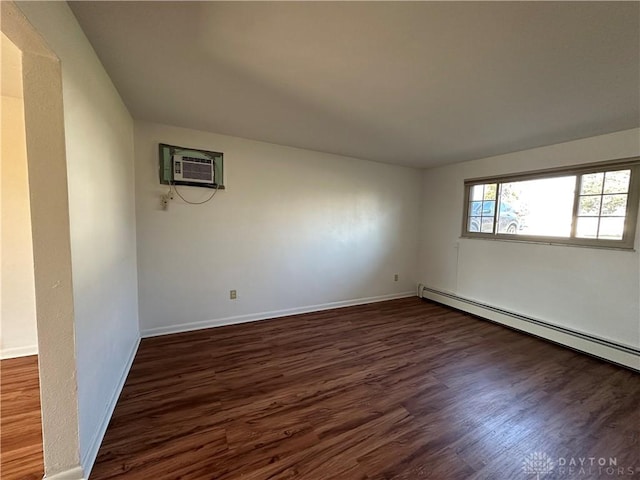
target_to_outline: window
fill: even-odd
[[[587,165],[513,175],[465,181],[465,203],[463,236],[477,238],[497,238],[527,241],[621,248],[633,248],[640,191],[640,158],[629,160]]]

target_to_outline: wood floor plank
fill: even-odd
[[[524,457],[536,451],[557,457],[615,457],[624,465],[640,469],[640,375],[633,372],[431,302],[412,298],[172,335],[143,340],[101,448],[90,479],[173,480],[264,480],[282,479],[325,480],[503,479],[528,478],[522,471]],[[563,478],[556,469],[543,478]]]
[[[44,474],[38,362],[36,355],[18,358],[0,360],[0,477],[4,480],[41,480]]]

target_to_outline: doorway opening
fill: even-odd
[[[34,268],[29,188],[22,74],[22,52],[3,32],[0,39],[1,78],[0,83],[1,138],[0,159],[0,205],[2,225],[0,247],[1,282],[0,369],[0,467],[4,479],[40,479],[44,474],[42,429],[38,356]]]
[[[23,356],[7,360],[19,364],[11,375],[12,368],[2,368],[2,478],[14,479],[49,478],[60,474],[67,478],[80,478],[84,477],[79,457],[78,419],[72,274],[64,124],[64,109],[62,91],[62,73],[60,61],[19,7],[12,0],[0,1],[1,33],[17,47],[21,61],[22,97],[23,105],[14,110],[23,115],[22,137],[26,142],[26,165],[20,170],[27,173],[28,208],[22,210],[22,215],[13,215],[24,222],[28,211],[30,231],[26,235],[31,241],[31,251],[27,256],[31,261],[31,275],[35,295],[36,347],[31,351],[25,346],[12,350],[7,347],[11,334],[3,342],[4,356]],[[20,427],[6,428],[4,413],[10,413],[12,400],[19,402],[31,398],[29,406],[15,407],[16,416],[31,417],[30,430],[25,427],[17,437],[5,437]],[[5,262],[14,258],[5,253],[5,212],[2,208],[2,314],[13,299],[6,296],[5,287],[15,286],[5,278]],[[11,473],[5,462],[25,454],[20,462],[20,473]],[[6,166],[14,167],[17,158],[12,152],[6,159],[3,145],[2,176]],[[2,120],[8,119],[9,104],[2,100]],[[6,335],[8,323],[2,318],[2,337]],[[19,443],[28,437],[34,441],[31,445]],[[6,205],[11,210],[16,200]],[[25,460],[30,455],[38,462]],[[18,243],[24,249],[26,240]],[[2,183],[2,198],[6,186]],[[20,381],[21,376],[31,380]]]

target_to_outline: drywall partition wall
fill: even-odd
[[[420,282],[433,289],[490,305],[636,348],[640,347],[640,260],[638,237],[635,243],[635,251],[626,251],[460,238],[462,222],[464,179],[526,171],[636,156],[640,155],[640,129],[634,129],[500,156],[431,169],[425,172],[423,191],[422,235],[420,251]]]
[[[0,5],[1,30],[22,52],[25,130],[28,170],[37,323],[38,327],[38,345],[45,473],[47,478],[64,473],[68,479],[80,478],[82,473],[79,463],[76,372],[74,345],[74,327],[69,220],[62,94],[61,70],[59,61],[13,2],[3,1]]]
[[[2,34],[2,64],[1,131],[1,155],[2,209],[1,276],[2,280],[0,338],[0,358],[7,358],[37,354],[37,337],[35,299],[35,287],[30,209],[24,116],[24,106],[22,98],[21,65],[21,52]],[[16,61],[19,88],[12,92],[6,91],[5,75],[12,71],[12,66],[6,62],[11,58]]]
[[[415,293],[421,171],[209,133],[140,122],[136,122],[135,134],[140,320],[143,335],[152,335],[368,301]],[[187,205],[176,196],[166,212],[161,209],[160,196],[168,190],[158,182],[158,143],[224,152],[225,190],[219,191],[211,202],[201,205]],[[179,186],[179,191],[189,200],[198,201],[208,196],[210,190]],[[229,299],[231,289],[237,290],[237,300]]]
[[[82,464],[88,474],[139,341],[135,226],[133,148],[133,125],[131,117],[67,4],[63,2],[19,2],[18,6],[61,60],[66,148],[75,323],[80,453]]]

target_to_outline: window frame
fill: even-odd
[[[588,247],[633,250],[635,241],[640,200],[640,157],[633,157],[610,161],[584,164],[511,174],[474,178],[464,180],[464,198],[462,224],[462,238],[467,238],[491,240],[502,240],[531,243],[554,244]],[[501,184],[511,182],[576,175],[576,180],[570,237],[559,237],[535,235],[522,235],[497,232],[500,195]],[[612,240],[575,237],[580,193],[580,180],[582,175],[596,173],[630,169],[630,175],[623,235],[622,240]],[[470,193],[473,186],[495,183],[497,191],[493,215],[494,221],[493,233],[472,232],[468,230],[469,226]]]

